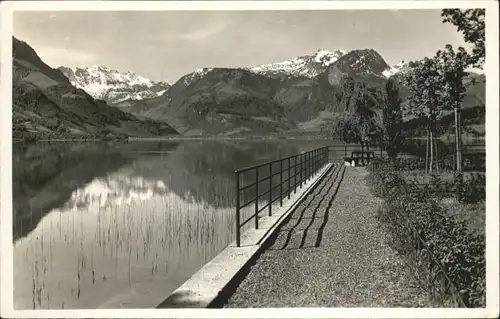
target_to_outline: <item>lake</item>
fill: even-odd
[[[120,301],[134,296],[148,308],[158,304],[235,239],[235,181],[234,170],[306,151],[333,143],[332,141],[298,140],[251,141],[245,140],[169,140],[165,141],[141,141],[125,143],[40,143],[31,145],[13,144],[13,181],[14,305],[16,309],[49,309],[128,307]],[[254,175],[242,177],[242,185],[253,182]],[[345,152],[339,148],[334,157],[340,160]],[[242,212],[244,217],[253,213],[251,206]],[[417,153],[422,153],[420,144]]]
[[[136,293],[138,298],[154,297],[164,299],[235,239],[235,183],[234,170],[331,144],[331,141],[282,140],[276,141],[210,141],[193,140],[189,141],[145,141],[125,143],[40,143],[32,145],[13,144],[14,300],[16,309],[104,308],[116,305],[125,294]],[[253,176],[243,177],[243,182],[251,183]]]

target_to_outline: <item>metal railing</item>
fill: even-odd
[[[302,188],[306,182],[310,180],[328,161],[328,147],[321,147],[313,150],[271,161],[261,164],[241,169],[235,171],[236,185],[236,245],[240,248],[241,240],[241,228],[253,219],[255,223],[255,228],[259,229],[259,214],[268,209],[268,216],[272,216],[272,209],[273,203],[279,200],[280,207],[282,207],[284,197],[290,198],[292,192],[296,193],[298,188]],[[241,219],[241,210],[251,204],[254,204],[254,213],[248,218],[242,222]],[[245,185],[241,185],[240,180],[241,174],[253,171],[254,179],[252,183]],[[252,198],[241,204],[241,192],[251,189],[254,188],[253,194]],[[262,207],[259,207],[259,199],[266,198],[268,203]],[[267,181],[266,191],[260,192],[260,184]],[[273,198],[273,191],[279,188],[279,196]],[[268,170],[267,176],[261,177],[259,173],[264,170]],[[279,183],[273,183],[274,179],[279,176]]]
[[[255,224],[255,229],[259,229],[259,215],[267,209],[269,216],[272,216],[272,208],[274,203],[279,200],[279,206],[282,207],[284,198],[290,199],[290,195],[297,192],[297,188],[302,188],[306,182],[310,180],[322,167],[331,161],[343,161],[343,156],[347,156],[351,151],[360,149],[360,145],[347,145],[341,144],[322,147],[298,154],[274,160],[257,165],[236,170],[235,172],[236,186],[236,245],[240,248],[241,240],[241,228],[253,219]],[[241,214],[242,209],[247,207],[252,204],[254,205],[253,212],[249,217],[242,221]],[[253,175],[251,178],[252,182],[242,186],[241,176],[249,173]],[[259,199],[264,199],[268,202],[263,207],[259,207]],[[250,198],[245,198],[245,202],[242,202],[242,192],[247,192]],[[279,191],[278,195],[273,197],[273,191]],[[263,171],[267,171],[266,176],[262,176]]]

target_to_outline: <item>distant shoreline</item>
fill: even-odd
[[[12,141],[20,143],[25,142],[33,143],[40,142],[44,142],[48,143],[53,142],[79,142],[83,143],[96,142],[106,142],[119,141],[128,142],[151,141],[163,141],[170,140],[168,141],[181,140],[328,140],[328,138],[322,138],[310,136],[287,137],[285,136],[240,136],[236,137],[220,136],[180,136],[177,135],[173,136],[140,137],[116,138],[87,138],[83,137],[48,139],[39,139],[28,141],[24,141],[21,139],[12,139]]]
[[[229,140],[264,141],[295,140],[312,141],[325,141],[330,139],[324,137],[312,136],[249,136],[184,136],[174,135],[170,136],[143,137],[130,137],[126,138],[122,137],[118,138],[113,137],[99,138],[87,138],[83,137],[48,139],[40,139],[28,141],[25,141],[21,139],[12,139],[12,143],[34,143],[41,142],[45,143],[60,142],[88,143],[111,142],[124,142],[159,141],[167,141],[206,140]],[[463,139],[463,142],[485,142],[485,137],[483,136],[473,138],[467,137]],[[437,139],[443,142],[453,142],[454,140],[442,136]],[[421,137],[413,137],[407,139],[409,140],[426,140],[425,136]],[[355,145],[351,143],[346,146]]]

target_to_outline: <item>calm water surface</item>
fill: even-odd
[[[294,154],[332,143],[328,141],[159,141],[153,142],[113,143],[105,144],[63,143],[39,144],[29,146],[14,144],[13,162],[14,299],[16,309],[63,308],[99,308],[127,306],[127,300],[134,295],[136,300],[144,300],[144,307],[150,307],[160,302],[235,239],[234,203],[235,169]]]

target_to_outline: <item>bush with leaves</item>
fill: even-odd
[[[458,174],[455,178],[456,182],[455,191],[457,198],[460,202],[468,204],[472,203],[476,203],[485,199],[486,197],[486,180],[485,175],[477,173],[472,173],[467,181],[462,174]]]
[[[403,178],[395,171],[389,168],[388,168],[390,164],[386,161],[382,161],[375,158],[369,165],[371,172],[367,177],[367,182],[371,190],[374,195],[380,198],[387,198],[395,195],[407,186]]]
[[[436,198],[428,192],[414,192],[415,185],[408,184],[396,171],[388,169],[389,165],[388,161],[377,159],[368,166],[370,173],[366,178],[373,194],[385,200],[379,212],[379,220],[387,225],[393,236],[396,240],[393,247],[401,254],[422,256],[419,246],[415,242],[413,235],[416,232],[422,241],[426,249],[432,254],[434,263],[427,263],[423,260],[418,260],[418,265],[428,269],[419,269],[427,273],[436,275],[442,268],[446,275],[456,288],[461,298],[467,307],[485,307],[485,235],[470,233],[465,222],[456,218],[440,205]],[[439,283],[434,279],[431,283],[437,292]]]

